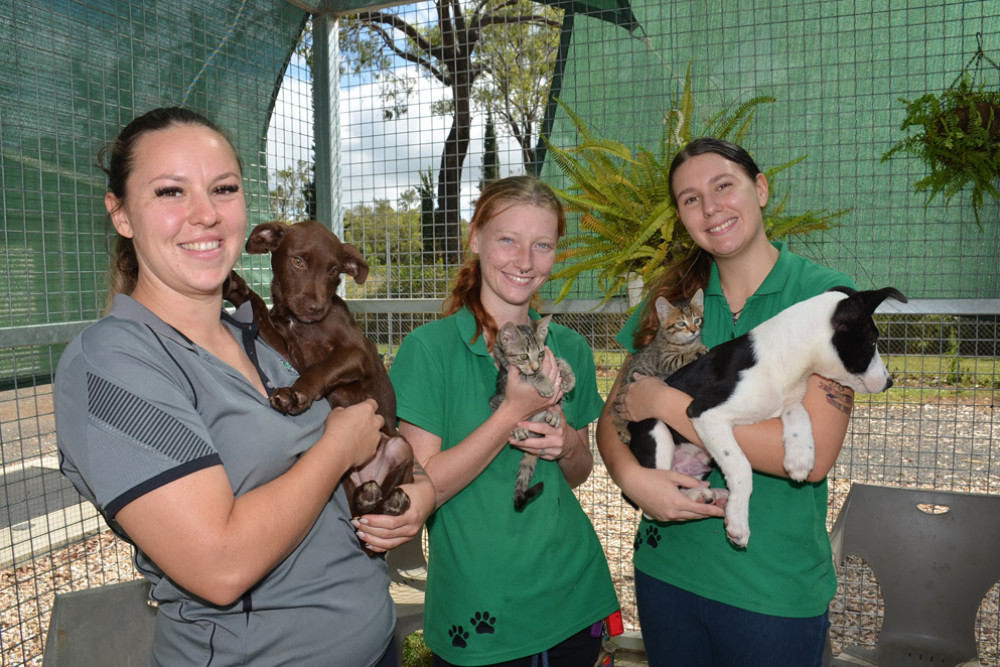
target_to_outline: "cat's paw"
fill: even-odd
[[[631,433],[628,428],[628,423],[615,415],[614,417],[614,421],[619,438],[623,444],[629,445],[631,438]]]
[[[531,432],[527,429],[522,427],[516,427],[511,431],[510,438],[510,442],[520,442],[527,439],[531,436]]]
[[[574,372],[565,359],[557,357],[556,360],[557,366],[560,372],[559,382],[560,382],[562,391],[566,393],[570,392],[575,386],[576,378]]]

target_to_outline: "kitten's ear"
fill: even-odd
[[[668,318],[678,309],[662,296],[657,298],[654,304],[660,325],[663,326]]]
[[[691,299],[691,303],[701,309],[703,309],[704,305],[704,295],[703,291],[700,287],[696,292]]]
[[[510,342],[516,330],[515,325],[511,322],[508,321],[501,326],[497,334],[497,338],[496,340],[505,346]]]
[[[544,342],[551,319],[551,314],[543,317],[538,320],[534,321],[534,325],[536,336],[539,340]]]

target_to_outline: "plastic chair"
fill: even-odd
[[[145,667],[148,663],[153,640],[157,609],[148,604],[149,583],[145,580],[135,580],[129,582],[109,585],[63,594],[56,594],[50,620],[43,660],[44,667]]]
[[[851,646],[832,661],[833,666],[862,665],[893,667],[979,665],[975,631],[977,612],[986,593],[1000,578],[1000,496],[995,496],[853,484],[830,535],[836,562],[843,564],[844,557],[854,554],[864,559],[876,574],[885,604],[881,631],[874,651]]]
[[[416,630],[422,629],[424,602],[424,594],[426,587],[427,564],[423,552],[421,534],[399,547],[386,553],[386,559],[391,580],[390,593],[395,603],[397,614],[397,620],[394,632],[394,637],[401,666],[402,649],[406,637]]]

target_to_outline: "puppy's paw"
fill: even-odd
[[[783,465],[790,478],[797,482],[802,482],[807,478],[814,465],[814,457],[811,451],[801,452],[786,449]]]
[[[375,512],[383,498],[380,486],[373,480],[369,480],[356,489],[353,498],[354,512],[359,516],[363,514],[379,513]]]
[[[291,387],[283,387],[276,390],[269,400],[273,408],[284,414],[297,415],[306,411],[310,406],[312,402],[311,398],[306,394],[300,391],[296,391],[294,385]]]
[[[704,504],[715,505],[721,508],[725,508],[728,500],[728,489],[712,488],[696,487],[698,488],[682,489],[682,493],[696,502]]]
[[[223,287],[223,298],[238,307],[250,299],[250,290],[248,284],[236,271],[232,271],[225,281]]]
[[[410,508],[410,500],[407,494],[402,489],[397,487],[391,491],[386,497],[383,503],[381,513],[386,515],[397,516],[404,514]]]
[[[750,536],[750,532],[747,517],[736,517],[730,516],[731,512],[727,512],[726,519],[726,532],[729,539],[735,546],[743,548],[747,546]]]
[[[710,488],[700,487],[694,488],[686,488],[681,490],[682,493],[693,501],[704,504],[713,504],[715,500],[715,490]]]

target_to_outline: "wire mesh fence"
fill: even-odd
[[[107,253],[103,176],[96,167],[97,151],[132,115],[154,106],[186,102],[226,126],[243,155],[251,223],[327,215],[336,232],[359,247],[373,268],[366,283],[346,288],[358,320],[389,358],[407,332],[435,317],[459,260],[457,250],[483,180],[533,170],[561,188],[567,184],[537,137],[544,128],[555,146],[573,147],[580,135],[547,95],[551,89],[595,131],[630,147],[657,147],[666,114],[684,88],[684,74],[691,66],[696,128],[725,105],[765,94],[776,99],[760,108],[745,142],[763,167],[807,157],[775,178],[775,199],[788,195],[791,211],[849,209],[831,230],[793,239],[793,249],[852,275],[862,287],[896,285],[912,299],[911,309],[879,316],[883,348],[897,385],[885,395],[858,397],[847,440],[830,479],[830,526],[853,481],[1000,494],[1000,427],[997,419],[1000,215],[995,202],[983,209],[984,229],[979,231],[961,191],[946,205],[911,190],[924,168],[916,159],[879,160],[899,137],[900,101],[947,87],[977,47],[999,52],[1000,5],[976,0],[936,3],[742,1],[707,7],[701,2],[581,2],[512,4],[504,30],[484,20],[468,57],[399,58],[392,50],[415,48],[399,35],[383,41],[378,30],[391,14],[423,35],[446,35],[432,1],[307,22],[307,2],[229,1],[159,3],[151,8],[127,2],[3,0],[0,58],[0,184],[4,230],[0,245],[7,294],[0,334],[0,416],[3,471],[0,537],[0,647],[4,665],[39,664],[53,594],[134,578],[129,547],[113,537],[58,471],[50,380],[65,341],[104,310]],[[630,630],[636,631],[631,559],[637,519],[597,459],[594,475],[577,491],[604,544]],[[625,355],[613,339],[625,321],[621,296],[602,312],[591,310],[603,293],[596,277],[584,276],[565,301],[547,307],[592,343],[601,391],[608,391]],[[865,564],[855,559],[839,569],[840,589],[831,609],[833,646],[875,642],[882,612],[877,583]],[[1000,666],[997,587],[983,601],[976,632],[984,665]],[[333,43],[335,96],[317,81],[316,39]],[[244,255],[238,267],[255,289],[268,295],[267,257]],[[317,94],[336,99],[332,130],[313,118]],[[476,78],[463,89],[441,73]],[[316,138],[328,128],[337,139],[327,148]],[[987,69],[977,75],[995,87],[1000,77]]]

